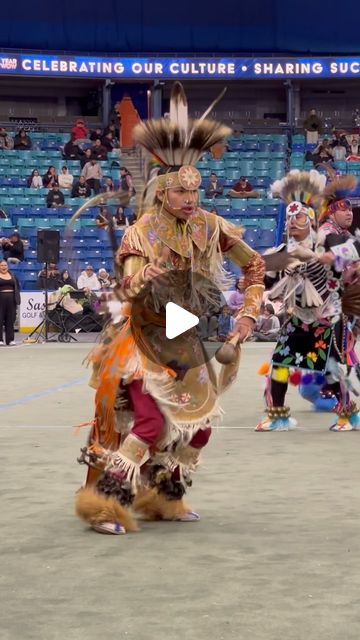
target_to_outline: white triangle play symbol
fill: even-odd
[[[168,339],[172,339],[180,335],[190,329],[199,324],[199,318],[176,304],[171,302],[166,304],[166,336]]]

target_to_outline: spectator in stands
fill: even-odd
[[[44,174],[43,179],[43,186],[46,188],[51,188],[59,184],[58,181],[58,176],[56,172],[56,170],[54,166],[49,166],[49,167],[46,173]]]
[[[82,118],[78,118],[76,121],[74,126],[71,131],[72,137],[75,144],[80,144],[84,142],[88,141],[88,129],[86,128],[84,120]]]
[[[111,131],[110,130],[107,134],[102,137],[101,142],[102,146],[106,148],[108,152],[111,152],[112,151],[114,147],[113,142],[113,135]]]
[[[91,189],[90,187],[86,182],[84,177],[80,176],[78,181],[74,182],[72,187],[71,196],[73,198],[86,198],[90,197],[91,193]]]
[[[86,163],[91,161],[93,159],[93,155],[92,150],[93,149],[89,148],[87,149],[86,149],[82,156],[80,160],[80,165],[82,170],[83,169]]]
[[[110,192],[114,192],[116,191],[114,183],[112,179],[113,178],[107,178],[105,184],[101,189],[101,191],[105,193]]]
[[[105,268],[100,268],[98,272],[98,277],[97,275],[100,285],[101,289],[109,289],[111,286],[111,279],[110,275],[106,270]]]
[[[230,296],[227,302],[230,309],[232,313],[239,312],[239,311],[243,305],[244,301],[244,292],[245,280],[243,276],[237,280],[236,285],[236,289]]]
[[[128,226],[129,226],[129,221],[125,214],[124,208],[121,206],[119,206],[116,211],[115,215],[113,217],[113,221],[115,229],[123,229]]]
[[[14,140],[9,136],[4,128],[0,128],[0,149],[7,150],[12,150],[14,147]]]
[[[217,196],[221,196],[223,193],[223,187],[219,181],[217,177],[216,173],[212,172],[210,176],[209,182],[207,184],[205,188],[205,194],[206,198],[216,198]]]
[[[234,184],[233,188],[229,191],[228,196],[236,198],[259,198],[259,193],[254,190],[251,184],[246,177],[242,176],[239,181]]]
[[[320,144],[313,154],[313,161],[315,168],[316,168],[324,164],[332,163],[333,159],[332,155],[331,150],[325,142],[325,146],[322,144]]]
[[[105,136],[110,132],[112,133],[113,137],[113,142],[118,148],[119,144],[119,128],[117,128],[113,120],[108,126],[104,128],[103,136]]]
[[[309,113],[308,117],[304,120],[304,128],[306,132],[306,140],[307,144],[317,144],[322,128],[322,122],[318,116],[316,110],[312,109]]]
[[[79,290],[92,291],[100,290],[101,288],[99,281],[96,275],[92,266],[87,264],[86,270],[82,271],[78,278],[77,285]]]
[[[48,208],[58,208],[64,206],[65,202],[64,194],[60,191],[59,186],[57,183],[52,189],[50,189],[47,195],[46,200],[46,204]]]
[[[24,129],[20,129],[17,135],[15,136],[14,141],[14,149],[19,150],[28,150],[32,148],[32,143],[31,139],[27,134]]]
[[[57,290],[61,285],[61,275],[59,269],[55,263],[49,263],[46,269],[46,263],[42,270],[38,273],[37,286],[40,289]]]
[[[20,262],[24,261],[24,244],[20,237],[19,232],[14,232],[7,238],[0,238],[0,245],[2,246],[4,259],[11,263],[17,264]]]
[[[107,156],[108,152],[107,148],[103,145],[101,140],[100,139],[96,139],[92,147],[92,151],[93,157],[100,161],[107,161]]]
[[[121,166],[120,169],[120,186],[119,191],[123,193],[128,193],[129,199],[136,194],[131,174],[125,166]]]
[[[87,162],[82,170],[82,174],[81,175],[85,178],[86,182],[90,188],[94,190],[94,193],[97,194],[100,192],[100,182],[103,176],[100,165],[98,163],[94,158],[89,162]]]
[[[332,154],[335,161],[344,161],[347,155],[347,152],[346,147],[341,144],[340,140],[337,140],[334,144]]]
[[[98,139],[102,140],[101,139],[103,135],[102,130],[101,128],[97,128],[97,129],[91,132],[90,135],[90,139],[93,143],[94,142]]]
[[[61,272],[59,280],[59,286],[61,287],[67,285],[72,287],[77,290],[77,286],[76,283],[71,276],[68,270],[66,269]]]
[[[218,318],[217,337],[209,337],[209,341],[214,341],[225,342],[228,336],[233,330],[235,326],[235,320],[231,313],[230,306],[224,305]]]
[[[42,178],[39,174],[39,171],[36,169],[34,169],[31,174],[27,181],[28,186],[29,188],[38,189],[43,188],[43,182]]]
[[[265,304],[263,314],[260,315],[256,323],[252,338],[253,341],[262,341],[266,342],[271,341],[277,341],[279,336],[280,328],[280,322],[278,318],[275,314],[274,308],[272,304],[268,303]]]
[[[359,139],[358,137],[354,137],[351,139],[350,146],[350,155],[353,155],[358,156],[359,154]]]
[[[16,277],[9,270],[6,260],[0,260],[0,345],[3,346],[5,345],[10,346],[15,345],[14,338],[14,326],[16,315],[16,308],[20,303],[19,283]],[[5,344],[3,338],[3,328],[5,328]]]
[[[65,159],[70,160],[77,160],[81,157],[82,153],[82,152],[78,146],[78,145],[74,144],[74,141],[72,135],[68,142],[64,145],[63,151],[63,155]]]
[[[100,210],[95,219],[96,227],[104,230],[107,230],[109,225],[109,219],[110,215],[108,209],[105,207],[100,207]]]
[[[68,168],[65,166],[63,166],[59,175],[58,178],[59,187],[63,189],[68,189],[72,188],[72,186],[74,179],[72,174],[70,174]]]

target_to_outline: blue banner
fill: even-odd
[[[268,58],[186,58],[152,57],[146,58],[73,56],[61,55],[49,55],[18,53],[10,54],[0,53],[0,75],[60,77],[127,79],[187,79],[252,79],[341,78],[359,77],[360,73],[360,57],[346,57],[296,58],[290,57]]]

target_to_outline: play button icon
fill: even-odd
[[[143,356],[157,366],[162,366],[175,372],[179,379],[183,379],[189,369],[198,368],[211,360],[217,347],[207,339],[211,332],[215,333],[219,315],[226,302],[221,290],[211,281],[198,272],[190,270],[172,269],[148,282],[131,301],[131,310],[130,323],[136,345]]]
[[[199,324],[199,318],[173,302],[168,302],[166,305],[166,338],[171,340],[184,333]]]

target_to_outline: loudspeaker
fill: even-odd
[[[37,261],[40,262],[55,263],[56,265],[59,261],[60,235],[59,231],[50,229],[44,229],[42,230],[38,230],[37,235]]]

